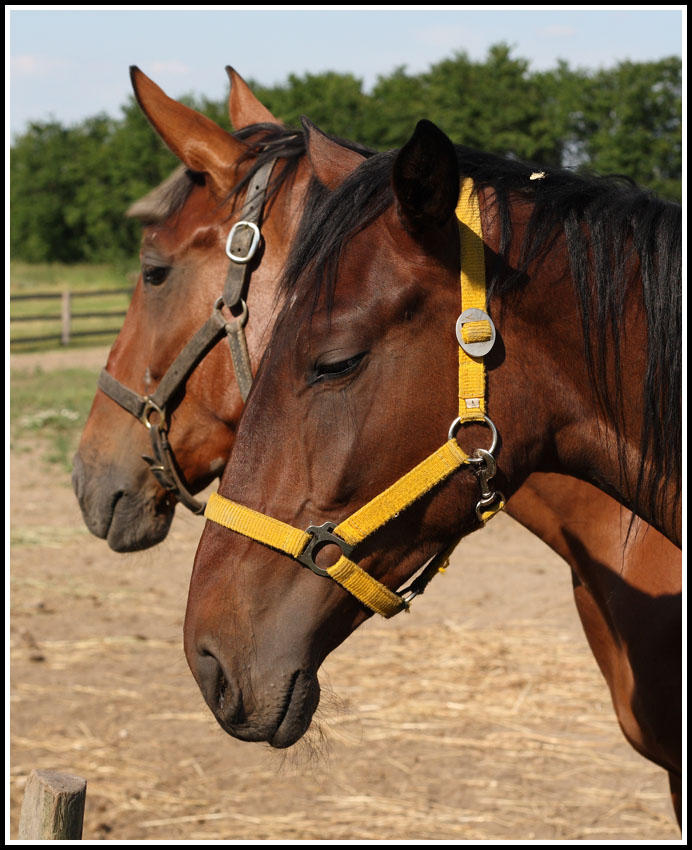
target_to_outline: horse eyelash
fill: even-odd
[[[354,371],[362,361],[365,356],[366,351],[345,360],[332,363],[315,364],[313,371],[309,377],[308,382],[313,385],[325,379],[327,380],[346,376]]]
[[[144,283],[153,286],[158,286],[164,283],[170,271],[170,267],[164,266],[144,266],[142,269],[142,276]]]

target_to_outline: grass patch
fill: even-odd
[[[71,461],[90,410],[97,386],[98,372],[94,370],[77,368],[52,371],[44,371],[39,367],[30,372],[12,370],[10,377],[10,414],[11,448],[24,447],[30,442],[34,444],[38,441],[45,450],[45,459],[58,465],[67,472],[71,472]]]
[[[10,294],[31,294],[35,292],[61,292],[66,288],[79,291],[109,288],[121,288],[126,291],[131,290],[136,283],[139,271],[139,262],[135,259],[118,264],[68,264],[52,263],[32,264],[16,260],[10,261]]]

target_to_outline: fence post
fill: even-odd
[[[21,811],[18,834],[19,840],[81,840],[83,821],[86,792],[86,780],[80,777],[51,770],[32,770],[27,783]]]
[[[61,341],[63,345],[69,345],[70,339],[71,304],[70,290],[67,290],[62,293],[62,298],[61,302],[62,306],[62,330]]]

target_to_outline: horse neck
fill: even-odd
[[[680,540],[680,512],[676,500],[676,482],[665,482],[658,496],[662,509],[656,516],[638,496],[642,458],[642,388],[647,367],[645,346],[647,326],[638,278],[630,281],[619,326],[619,340],[616,346],[610,330],[605,330],[599,344],[595,342],[597,319],[592,308],[586,324],[570,273],[566,251],[554,250],[521,290],[495,300],[494,312],[498,315],[505,351],[501,392],[507,397],[499,402],[510,423],[502,442],[517,449],[509,454],[521,459],[510,473],[522,478],[528,469],[562,472],[587,481],[603,490],[675,542]],[[491,371],[489,380],[491,406],[498,401],[492,387],[498,383]],[[643,466],[645,482],[654,460],[645,459]],[[535,440],[536,432],[542,430],[545,440]],[[602,345],[602,358],[593,352]]]

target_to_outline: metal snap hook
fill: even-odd
[[[487,508],[491,505],[496,504],[496,507],[492,509],[491,514],[493,516],[503,508],[506,501],[504,494],[500,491],[494,491],[491,496],[486,499],[480,499],[476,506],[475,512],[478,520],[479,520],[483,526],[489,517],[484,518],[484,513],[488,514]]]

